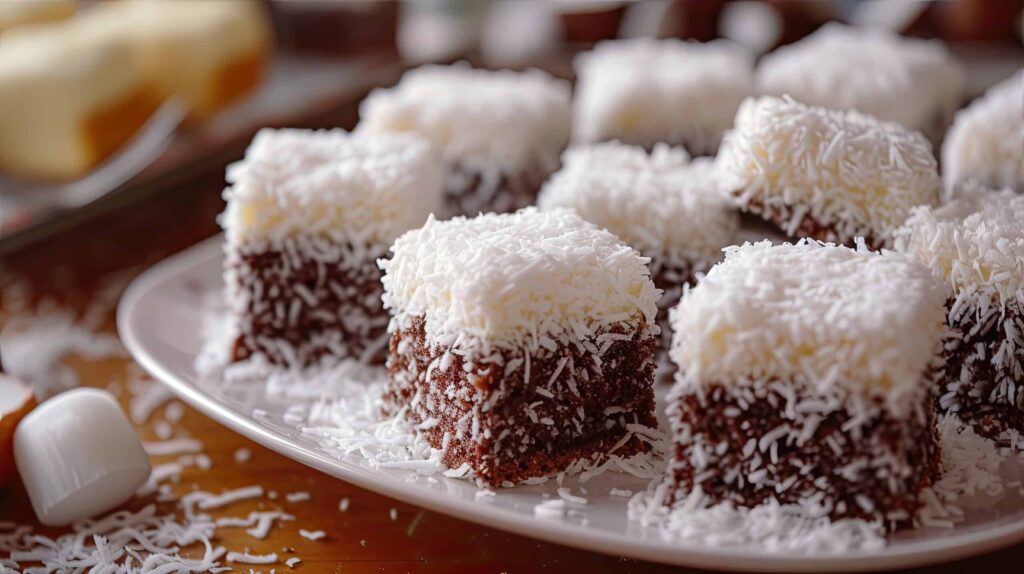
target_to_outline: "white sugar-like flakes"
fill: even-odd
[[[251,459],[251,451],[246,448],[238,448],[234,453],[233,457],[236,463],[241,464],[246,462]]]
[[[989,89],[985,94],[957,113],[952,126],[944,139],[942,150],[943,177],[947,193],[954,193],[956,185],[973,180],[985,185],[997,188],[1009,187],[1024,193],[1024,69],[1010,78]]]
[[[298,491],[296,492],[286,493],[285,497],[288,502],[291,503],[305,502],[311,500],[311,494],[306,491]]]
[[[321,398],[302,411],[301,419],[286,424],[297,426],[303,434],[318,441],[321,447],[340,459],[357,457],[376,469],[384,468],[412,470],[424,475],[441,474],[446,468],[441,461],[441,451],[432,448],[404,417],[404,412],[388,418],[381,418],[382,396],[387,385],[385,369],[363,365],[354,365],[340,362],[313,369],[297,370],[275,369],[270,365],[250,359],[237,364],[241,368],[237,371],[224,371],[229,382],[240,384],[265,384],[270,395],[289,400],[307,399],[316,396]],[[339,504],[339,511],[346,512],[352,502],[345,497]]]
[[[56,308],[41,309],[37,312],[15,309],[6,317],[0,330],[0,346],[2,350],[4,366],[7,372],[29,383],[37,399],[44,400],[52,395],[78,385],[79,377],[76,371],[62,361],[65,357],[72,354],[88,359],[97,359],[126,356],[126,352],[117,336],[110,333],[99,332],[97,326],[88,324],[66,309]],[[11,295],[4,293],[5,300]]]
[[[217,526],[206,517],[197,517],[180,521],[173,515],[161,515],[156,512],[156,506],[151,504],[137,511],[120,511],[92,520],[81,521],[73,525],[70,532],[52,539],[25,526],[17,527],[13,532],[0,534],[0,567],[1,572],[71,572],[82,571],[124,573],[140,572],[139,566],[144,562],[149,567],[145,571],[162,572],[222,572],[219,561],[226,551],[220,547],[214,547],[211,542]],[[201,550],[197,558],[181,556],[180,549],[194,545]],[[44,565],[35,567],[29,565],[40,562]]]
[[[279,241],[292,236],[326,236],[340,241],[366,243],[388,243],[404,231],[418,226],[440,207],[442,172],[441,164],[427,141],[413,134],[354,135],[341,130],[263,129],[257,134],[242,160],[228,167],[227,179],[231,186],[224,193],[228,206],[221,220],[230,242],[255,241]]]
[[[735,128],[726,137],[718,158],[722,188],[735,196],[741,208],[763,212],[783,212],[790,218],[780,224],[790,236],[796,233],[804,217],[809,216],[821,225],[833,229],[842,243],[864,236],[878,243],[890,242],[892,232],[905,221],[912,207],[937,204],[941,190],[941,183],[931,145],[920,133],[853,111],[837,111],[805,105],[791,99],[766,96],[745,101],[737,114]]]
[[[654,529],[667,541],[683,541],[714,547],[754,547],[772,553],[835,554],[846,552],[879,550],[886,545],[885,531],[881,524],[855,519],[833,521],[829,519],[825,510],[809,499],[803,504],[781,505],[773,498],[753,508],[738,507],[728,502],[715,504],[698,488],[672,506],[665,505],[668,482],[653,482],[647,491],[636,494],[629,502],[629,520]]]
[[[916,516],[917,521],[923,525],[950,526],[961,521],[968,497],[978,497],[983,505],[991,503],[991,499],[1003,496],[1009,486],[1000,467],[1008,460],[1024,460],[1024,454],[1014,451],[1007,453],[1000,450],[996,443],[977,434],[970,425],[963,422],[954,414],[939,415],[936,425],[942,453],[941,466],[942,472],[940,477],[923,498],[925,503]]]
[[[424,317],[427,337],[441,344],[458,344],[462,348],[498,346],[508,348],[537,347],[541,336],[588,333],[632,317],[650,325],[654,319],[659,292],[651,281],[645,258],[607,231],[600,230],[568,209],[554,209],[547,212],[528,207],[514,214],[487,214],[472,218],[459,217],[446,221],[431,220],[422,228],[405,234],[395,242],[391,259],[379,261],[384,272],[384,305],[394,313],[399,324],[415,317]]]
[[[940,208],[917,207],[896,235],[896,248],[920,260],[948,282],[956,294],[968,290],[1005,303],[1018,299],[1024,303],[1024,197],[1010,189],[995,191],[975,185],[965,185],[956,199]]]
[[[174,434],[173,426],[166,421],[158,421],[154,426],[154,433],[160,440],[169,440]]]
[[[940,135],[960,102],[964,81],[963,70],[940,41],[907,38],[884,30],[850,27],[833,23],[825,26],[799,42],[778,48],[760,61],[757,71],[757,82],[761,93],[790,96],[807,104],[840,110],[854,110],[936,136]]]
[[[587,505],[589,502],[587,498],[573,494],[569,488],[563,487],[557,489],[557,493],[560,499],[568,503],[579,505]]]
[[[773,245],[768,241],[727,248],[724,261],[712,268],[696,288],[686,291],[671,317],[674,334],[670,357],[680,367],[679,388],[691,389],[708,383],[735,384],[759,380],[777,380],[801,383],[825,393],[836,385],[859,392],[887,395],[890,407],[912,407],[898,399],[910,396],[927,381],[923,374],[940,347],[948,290],[921,264],[893,251],[874,252],[803,240],[795,244]]]
[[[258,485],[251,486],[225,491],[219,494],[215,494],[204,492],[192,492],[183,497],[183,504],[190,505],[194,503],[200,510],[213,510],[221,508],[240,501],[254,499],[262,497],[264,493],[263,487]]]
[[[754,93],[753,56],[737,44],[722,40],[705,43],[669,39],[657,40],[644,38],[601,42],[593,50],[579,54],[573,62],[578,79],[574,109],[574,143],[587,143],[616,139],[645,146],[660,142],[686,146],[692,154],[714,154],[724,132],[730,127],[740,101]]]
[[[554,499],[540,502],[534,506],[534,515],[539,518],[562,518],[568,515],[570,511],[570,507],[564,499]]]
[[[304,538],[311,541],[317,541],[322,539],[327,536],[325,532],[321,530],[315,531],[309,531],[304,529],[300,529],[299,534]]]
[[[640,252],[660,262],[701,269],[719,260],[723,247],[732,243],[740,222],[734,208],[723,199],[718,189],[714,163],[704,157],[691,162],[683,149],[657,144],[650,155],[641,147],[614,142],[572,148],[563,155],[563,167],[545,185],[538,199],[540,209],[563,207],[573,209],[586,220],[613,233]]]
[[[260,554],[253,554],[246,552],[229,552],[226,557],[226,560],[231,563],[254,564],[274,564],[278,562],[278,557],[276,553]]]
[[[149,442],[144,442],[143,446],[146,452],[149,456],[163,456],[192,453],[198,453],[203,450],[203,446],[202,442],[196,439],[186,438],[180,438],[168,440]]]
[[[158,382],[146,379],[134,379],[129,381],[130,399],[129,413],[133,422],[139,425],[144,424],[148,421],[153,412],[173,398],[173,394],[169,387]]]
[[[174,401],[167,405],[167,406],[164,410],[164,416],[167,421],[173,424],[180,422],[184,415],[184,407],[180,402]]]
[[[375,90],[361,103],[359,132],[414,132],[430,140],[448,162],[480,169],[514,172],[537,165],[552,168],[557,164],[558,156],[569,141],[571,116],[569,84],[538,70],[518,72],[509,70],[493,71],[472,68],[462,63],[450,66],[427,65],[405,72],[397,86]]]

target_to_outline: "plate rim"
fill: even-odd
[[[928,542],[911,542],[901,547],[888,546],[880,551],[861,551],[830,554],[790,555],[733,547],[715,547],[683,542],[654,542],[649,539],[623,538],[601,530],[587,529],[566,521],[545,519],[502,508],[476,504],[460,498],[443,496],[392,476],[311,451],[236,411],[170,370],[145,345],[135,322],[149,295],[184,272],[222,256],[223,234],[218,234],[172,255],[153,265],[133,279],[118,303],[116,322],[119,337],[131,356],[144,370],[171,390],[179,398],[223,426],[280,454],[336,479],[345,481],[370,491],[452,517],[531,538],[604,554],[672,565],[734,571],[817,571],[824,568],[834,571],[879,570],[931,565],[979,555],[1024,542],[1024,517],[1009,523],[944,538],[941,547],[923,548]]]

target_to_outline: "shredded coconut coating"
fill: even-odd
[[[739,225],[737,213],[718,191],[713,162],[705,157],[691,162],[683,149],[658,144],[650,155],[641,147],[614,142],[571,148],[563,156],[563,167],[545,184],[537,204],[543,210],[561,207],[573,209],[586,220],[613,233],[643,254],[661,262],[692,268],[704,269],[720,259],[722,247],[731,244]]]
[[[263,129],[256,135],[243,160],[228,167],[227,178],[232,185],[224,193],[228,206],[221,220],[231,243],[263,240],[276,243],[293,236],[323,236],[346,242],[388,244],[402,233],[421,224],[440,207],[442,172],[440,163],[425,140],[412,134],[355,135],[339,130]]]
[[[559,154],[568,143],[571,125],[571,96],[569,84],[538,70],[518,72],[508,70],[492,71],[471,68],[464,63],[450,66],[428,65],[407,71],[395,87],[375,90],[361,103],[359,132],[415,132],[430,140],[449,163],[471,166],[479,170],[499,168],[502,172],[514,172],[537,165],[556,167]]]
[[[888,243],[894,230],[902,224],[914,206],[937,203],[941,190],[941,182],[930,144],[920,133],[852,111],[842,112],[804,105],[791,99],[768,96],[745,101],[737,114],[735,129],[727,135],[718,157],[723,189],[735,194],[741,209],[756,211],[781,211],[789,217],[782,227],[791,236],[796,233],[803,219],[809,216],[820,224],[834,229],[840,243],[852,243],[855,237],[869,237],[876,243]]]
[[[768,241],[727,248],[724,261],[712,268],[696,288],[686,291],[672,316],[674,336],[670,357],[680,368],[680,387],[699,388],[712,384],[741,385],[774,380],[806,386],[824,395],[838,386],[856,394],[891,398],[893,407],[929,381],[925,373],[941,346],[948,291],[926,267],[896,251],[871,252],[862,245],[855,249],[801,239],[797,244],[773,245]]]
[[[702,43],[677,40],[644,39],[600,42],[593,50],[576,56],[574,67],[578,77],[577,94],[574,104],[574,142],[585,143],[616,139],[649,147],[658,142],[686,145],[690,153],[708,155],[715,152],[723,134],[732,124],[737,108],[744,98],[754,94],[753,57],[740,46],[724,40]]]
[[[958,198],[940,208],[922,206],[914,209],[906,224],[896,232],[896,249],[912,256],[931,268],[951,286],[955,295],[967,290],[984,293],[990,299],[1007,302],[1018,299],[1024,303],[1024,197],[1009,189],[994,191],[975,185],[964,186]]]
[[[650,261],[609,233],[585,221],[570,210],[558,209],[543,212],[528,207],[513,214],[486,214],[473,218],[457,217],[444,222],[430,218],[423,228],[406,233],[394,243],[392,259],[378,262],[384,271],[384,306],[395,314],[399,323],[424,316],[426,336],[442,345],[459,344],[461,348],[534,348],[545,339],[564,335],[587,336],[604,327],[630,320],[645,322],[653,327],[659,291],[653,286],[646,263]]]
[[[942,149],[943,174],[947,194],[952,193],[957,185],[973,180],[994,188],[1010,187],[1024,193],[1024,69],[1013,76],[990,89],[984,95],[956,114],[953,125],[946,136]]]
[[[807,104],[840,110],[854,110],[939,137],[959,104],[964,82],[963,70],[940,41],[906,38],[888,31],[853,27],[832,23],[797,43],[780,48],[762,58],[757,70],[757,83],[762,94],[787,95]]]

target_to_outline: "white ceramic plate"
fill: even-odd
[[[478,488],[463,479],[429,478],[404,470],[375,470],[367,464],[340,460],[281,418],[288,404],[268,397],[258,385],[243,387],[201,381],[192,365],[201,347],[201,327],[205,296],[221,287],[222,237],[215,237],[161,263],[140,276],[125,294],[119,306],[118,323],[122,339],[136,360],[189,404],[231,429],[263,445],[326,474],[376,492],[441,513],[531,537],[590,550],[663,563],[730,570],[769,571],[843,571],[908,567],[947,561],[1004,547],[1024,540],[1024,501],[1012,495],[982,510],[969,512],[967,521],[953,529],[927,529],[898,533],[882,550],[828,555],[798,555],[767,552],[760,547],[724,548],[665,541],[658,531],[631,523],[627,517],[627,499],[608,495],[610,488],[644,490],[648,481],[617,473],[605,473],[586,483],[589,503],[578,517],[552,519],[535,517],[534,508],[547,495],[557,497],[555,484],[502,489],[494,496],[477,497]],[[267,415],[253,418],[254,408],[266,411]]]

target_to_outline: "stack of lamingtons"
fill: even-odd
[[[1020,73],[954,116],[962,97],[962,71],[941,44],[831,26],[752,65],[754,58],[733,44],[643,40],[604,43],[577,58],[577,91],[542,72],[483,71],[462,64],[412,69],[396,86],[370,94],[355,132],[264,131],[229,173],[226,276],[234,361],[260,361],[294,371],[344,360],[386,364],[388,383],[380,401],[382,415],[402,418],[453,468],[466,466],[480,484],[510,487],[601,461],[651,451],[636,429],[656,427],[657,360],[668,357],[675,375],[667,406],[673,448],[666,458],[670,505],[698,489],[713,501],[748,507],[771,503],[811,505],[832,519],[859,518],[894,528],[912,524],[923,495],[942,473],[936,418],[954,413],[995,441],[1024,430],[1024,212]],[[771,237],[743,243],[739,214],[775,230]],[[933,146],[953,120],[942,154],[945,182]]]

